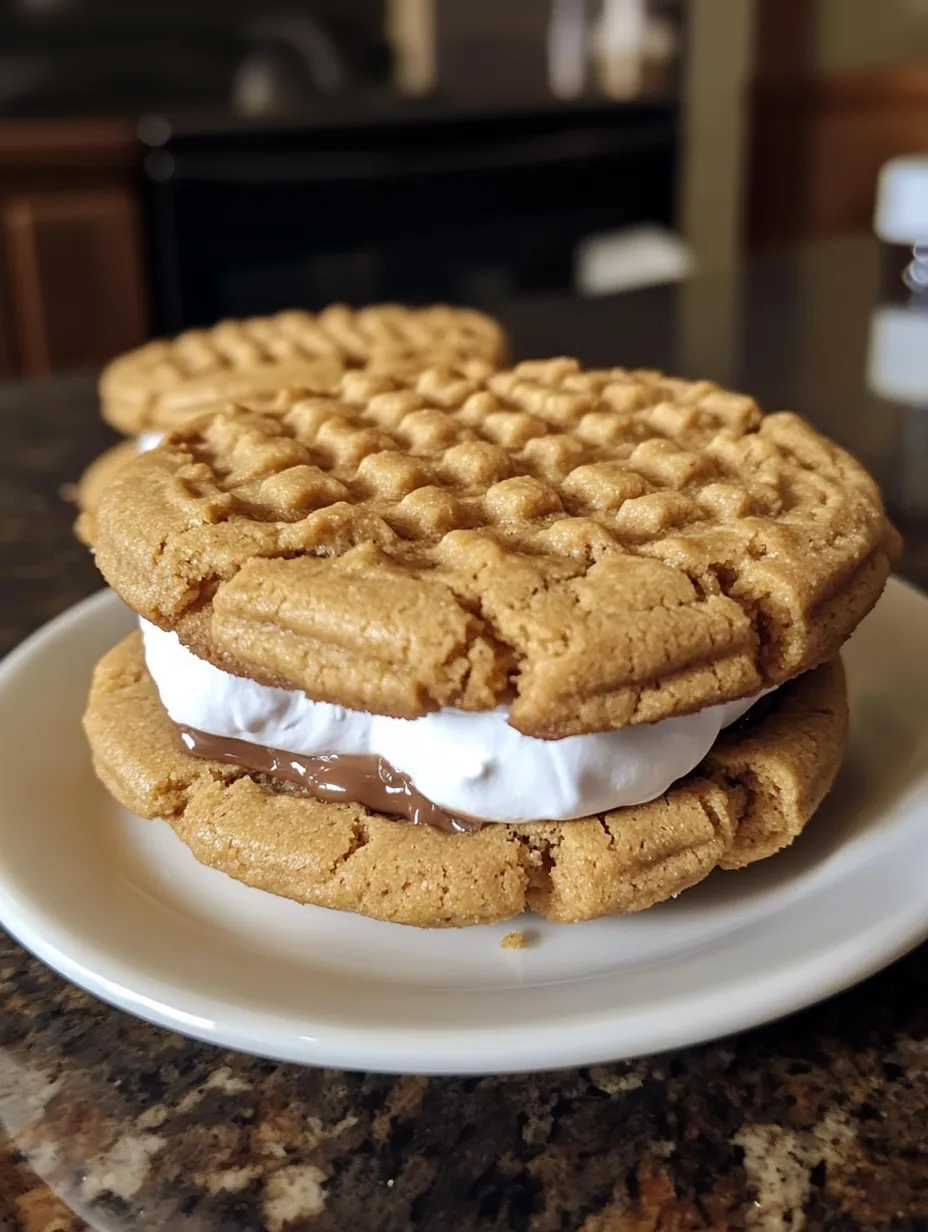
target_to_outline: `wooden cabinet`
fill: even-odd
[[[871,230],[879,169],[892,157],[928,151],[928,60],[892,61],[823,72],[820,63],[821,7],[806,0],[758,0],[755,33],[755,81],[751,97],[752,119],[748,237],[753,247],[782,245],[838,233]],[[904,45],[899,35],[908,20],[896,4],[849,5],[846,13],[840,0],[833,8],[836,19],[848,22],[862,54],[867,54],[865,30],[886,29],[887,22],[897,29],[890,41]]]
[[[118,121],[105,120],[76,123],[0,123],[0,376],[41,376],[99,364],[145,338],[147,311],[138,198],[136,189],[137,149],[131,126]]]
[[[928,66],[927,62],[855,70],[814,78],[763,84],[755,90],[751,198],[749,237],[755,247],[796,242],[827,235],[871,230],[879,170],[891,157],[928,151]]]

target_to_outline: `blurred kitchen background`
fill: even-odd
[[[0,377],[35,377],[93,366],[151,335],[286,306],[387,299],[466,302],[493,308],[506,299],[571,294],[590,299],[632,287],[731,272],[748,254],[871,231],[879,170],[890,157],[928,151],[928,0],[0,0]],[[707,320],[690,320],[702,356],[721,346],[739,305],[733,297]]]

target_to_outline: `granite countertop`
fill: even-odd
[[[689,1232],[694,1229],[928,1229],[928,949],[922,948],[857,988],[787,1020],[727,1040],[660,1057],[548,1074],[460,1079],[381,1077],[269,1063],[196,1043],[132,1018],[75,989],[0,933],[0,1227],[15,1232],[68,1232],[84,1228],[241,1232],[256,1230],[499,1232]],[[720,376],[755,392],[769,405],[793,405],[854,446],[880,476],[910,543],[904,569],[923,584],[928,578],[928,436],[915,412],[878,401],[863,386],[862,336],[877,278],[872,251],[861,248],[754,267],[743,286],[736,343],[705,334],[704,319],[732,290],[706,290],[701,311],[667,291],[579,306],[571,315],[576,352],[601,363],[618,336],[635,360]],[[100,584],[88,556],[69,534],[70,512],[58,489],[112,438],[96,418],[92,380],[77,378],[0,390],[4,448],[0,455],[0,652]],[[503,308],[522,351],[545,348],[548,333],[563,338],[563,305],[536,303]],[[802,308],[807,345],[785,326]]]

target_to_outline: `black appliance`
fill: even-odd
[[[270,312],[286,306],[319,307],[334,300],[357,303],[383,300],[488,303],[508,295],[569,288],[576,243],[589,234],[639,222],[673,223],[678,113],[673,103],[554,105],[545,110],[500,113],[446,111],[438,104],[383,103],[338,110],[333,103],[315,120],[276,126],[176,124],[159,117],[148,118],[139,129],[149,148],[143,161],[156,327],[165,334],[230,316]]]

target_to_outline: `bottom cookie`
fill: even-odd
[[[455,835],[373,814],[360,806],[320,802],[285,783],[185,753],[145,666],[140,635],[134,633],[105,655],[95,671],[84,722],[98,776],[114,796],[136,814],[167,820],[199,861],[249,885],[303,902],[423,927],[450,927],[506,921],[528,907],[558,923],[641,910],[675,895],[703,879],[714,867],[738,868],[773,854],[800,834],[833,783],[844,752],[848,718],[844,673],[837,659],[781,688],[763,717],[724,733],[699,768],[651,803],[577,821],[487,825],[473,834]]]
[[[116,444],[97,457],[84,471],[73,490],[74,496],[79,512],[74,529],[77,536],[84,544],[92,545],[96,536],[96,526],[95,517],[101,494],[119,471],[138,455],[139,447],[135,440],[126,440]]]

